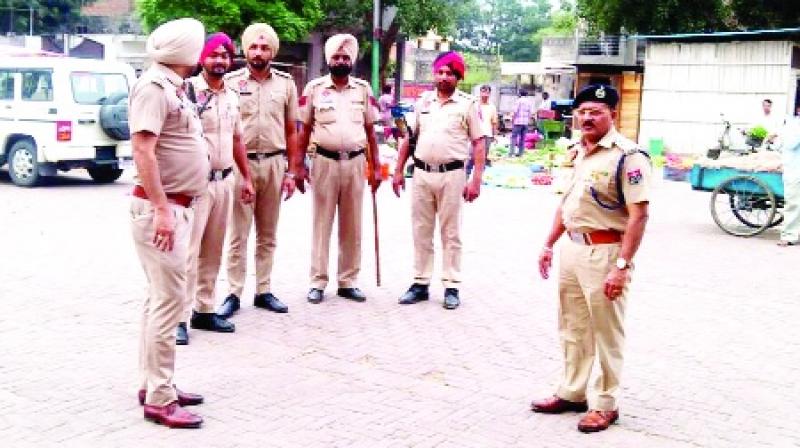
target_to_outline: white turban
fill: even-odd
[[[268,46],[272,49],[273,57],[277,56],[279,48],[279,40],[278,36],[274,30],[270,25],[263,23],[253,23],[246,28],[243,33],[241,38],[243,47],[244,54],[246,55],[251,44],[261,36],[265,36]]]
[[[339,50],[343,50],[350,58],[353,64],[355,65],[358,54],[358,41],[352,34],[336,34],[328,39],[325,44],[325,55],[327,63],[330,65],[333,57]]]
[[[146,51],[149,56],[158,63],[176,65],[191,66],[196,65],[204,45],[205,33],[203,24],[198,20],[191,18],[183,18],[164,23],[156,28],[149,36],[146,43]]]

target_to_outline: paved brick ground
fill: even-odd
[[[528,412],[529,400],[551,394],[562,365],[556,330],[555,281],[544,282],[536,275],[535,259],[558,200],[545,189],[521,191],[486,189],[477,203],[466,207],[463,306],[453,313],[441,309],[441,285],[433,288],[436,300],[408,308],[395,304],[411,277],[410,213],[407,198],[395,200],[385,188],[380,194],[384,285],[375,288],[371,239],[366,244],[361,285],[370,297],[364,305],[331,298],[318,307],[305,303],[310,242],[310,197],[298,197],[285,204],[280,224],[274,292],[291,306],[289,315],[278,315],[251,308],[253,277],[248,278],[245,309],[234,319],[238,330],[232,336],[193,332],[191,346],[179,348],[178,383],[185,389],[205,393],[208,403],[198,408],[207,421],[201,431],[171,430],[145,422],[135,400],[138,320],[145,282],[130,240],[126,217],[131,179],[109,186],[96,186],[81,176],[64,177],[45,189],[16,189],[0,171],[0,359],[0,445],[11,447],[71,446],[456,447],[607,446],[628,447],[800,447],[795,416],[800,387],[795,379],[799,365],[800,314],[797,270],[800,251],[775,247],[776,232],[748,240],[723,235],[710,220],[707,193],[691,192],[686,184],[665,183],[656,188],[649,232],[639,255],[628,313],[628,340],[621,420],[612,430],[592,436],[576,432],[577,415],[543,416]]]

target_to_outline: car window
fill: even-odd
[[[128,92],[128,86],[127,79],[122,73],[72,72],[70,77],[74,101],[79,104],[96,105],[102,104],[108,98],[118,94],[123,94]]]
[[[0,70],[0,100],[14,100],[14,87],[15,85],[14,72],[7,70]]]
[[[22,99],[26,101],[53,101],[52,78],[52,72],[43,70],[30,70],[24,69],[19,71],[22,73]]]

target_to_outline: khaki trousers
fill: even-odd
[[[337,280],[340,288],[354,287],[360,270],[361,260],[362,214],[364,188],[366,183],[365,172],[366,160],[362,155],[353,159],[336,161],[317,154],[314,160],[311,172],[311,182],[314,202],[313,217],[312,248],[310,279],[311,287],[324,290],[329,280],[328,269],[330,240],[334,217],[338,208],[338,238],[339,246]]]
[[[465,170],[455,170],[443,173],[431,173],[415,168],[413,176],[412,215],[415,259],[415,283],[426,285],[430,284],[433,267],[434,252],[433,237],[437,214],[438,214],[443,252],[443,267],[442,280],[445,288],[459,288],[461,281],[461,259],[462,245],[460,235],[464,187],[466,183]]]
[[[282,181],[286,170],[286,161],[282,156],[277,155],[266,159],[248,160],[249,167],[255,191],[255,201],[251,204],[245,204],[237,200],[233,202],[230,224],[230,236],[227,266],[229,286],[229,293],[241,298],[246,276],[247,256],[247,243],[252,223],[255,219],[256,246],[255,251],[256,283],[256,294],[270,293],[271,274],[276,246],[276,233],[280,210]],[[236,171],[235,191],[240,191],[243,184],[242,176]]]
[[[784,207],[782,211],[784,217],[784,221],[781,233],[781,240],[795,243],[800,242],[800,180],[792,182],[784,181]]]
[[[189,242],[194,210],[176,205],[170,205],[176,220],[175,237],[173,251],[163,252],[157,249],[153,243],[154,233],[154,213],[151,203],[147,200],[133,197],[130,210],[132,234],[137,253],[148,281],[148,293],[143,308],[140,343],[140,367],[142,379],[141,388],[147,391],[146,404],[163,406],[177,400],[173,383],[175,360],[175,329],[183,313],[186,293],[186,273]]]
[[[584,245],[568,240],[562,244],[559,278],[559,295],[560,299],[559,320],[560,337],[565,357],[564,376],[556,395],[570,401],[582,401],[588,398],[586,391],[596,352],[599,361],[600,373],[594,384],[592,392],[588,397],[590,408],[600,410],[617,410],[617,400],[623,363],[623,350],[625,337],[623,325],[628,285],[624,288],[621,296],[614,301],[608,300],[604,293],[605,278],[615,264],[620,248],[620,244]]]
[[[234,176],[230,175],[224,179],[217,181],[211,181],[206,192],[196,200],[194,207],[194,221],[191,234],[188,263],[187,280],[187,302],[186,306],[187,314],[192,306],[199,313],[214,313],[215,297],[215,286],[220,268],[226,229],[230,216],[233,194]]]

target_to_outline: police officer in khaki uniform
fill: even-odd
[[[399,300],[399,304],[411,304],[428,299],[433,266],[433,235],[437,214],[439,218],[443,250],[443,281],[445,290],[443,307],[455,310],[460,304],[459,289],[461,281],[461,237],[462,200],[473,202],[480,194],[481,179],[485,163],[484,140],[478,111],[479,106],[476,99],[455,89],[466,73],[463,58],[456,52],[441,53],[434,61],[433,66],[436,88],[435,92],[426,92],[415,105],[417,141],[415,153],[411,155],[414,161],[412,212],[415,264],[414,283]],[[399,198],[401,188],[405,189],[404,168],[409,156],[409,141],[406,137],[402,142],[392,187]],[[464,166],[471,154],[475,155],[472,176],[468,181]]]
[[[189,243],[193,217],[192,201],[207,192],[209,163],[200,123],[193,106],[187,99],[183,88],[184,80],[195,69],[203,44],[204,26],[196,19],[179,19],[160,26],[149,36],[146,46],[147,52],[153,63],[132,88],[130,95],[129,124],[132,138],[133,156],[138,170],[138,182],[132,193],[131,224],[135,247],[148,281],[149,291],[143,309],[140,355],[142,378],[139,400],[144,404],[144,418],[171,427],[200,427],[202,418],[185,410],[183,406],[202,403],[202,396],[178,391],[173,382],[175,359],[175,329],[183,311],[187,293],[186,278]]]
[[[366,166],[365,149],[369,144],[368,154],[373,157],[373,166],[378,166],[378,152],[373,126],[377,116],[377,103],[372,95],[369,84],[350,75],[358,54],[358,43],[354,36],[347,34],[337,34],[326,40],[325,55],[331,74],[315,79],[307,85],[300,100],[303,129],[300,140],[300,150],[306,150],[310,140],[315,149],[310,181],[314,198],[314,215],[311,270],[310,275],[311,288],[307,296],[309,303],[320,303],[329,279],[328,274],[329,246],[334,216],[338,208],[339,245],[337,296],[361,302],[366,300],[365,294],[355,285],[360,268],[361,255],[362,208]],[[372,170],[370,182],[375,192],[380,184]],[[297,184],[303,190],[301,178]],[[299,164],[296,169],[301,172]]]
[[[289,308],[271,293],[271,275],[276,245],[276,235],[282,192],[287,200],[293,193],[295,188],[294,177],[296,173],[287,172],[287,164],[284,157],[287,153],[290,162],[297,157],[296,121],[297,117],[297,90],[293,78],[288,74],[271,68],[270,63],[277,54],[279,47],[279,38],[271,26],[261,23],[255,23],[246,28],[242,36],[243,49],[247,60],[247,66],[228,75],[226,79],[238,92],[249,166],[255,190],[254,204],[234,203],[231,219],[228,261],[227,265],[230,294],[217,312],[226,319],[238,310],[246,276],[247,241],[253,221],[255,221],[256,245],[255,253],[256,285],[255,306],[279,313],[287,313]],[[242,185],[244,178],[237,173],[236,182],[238,187]]]
[[[189,256],[187,308],[194,306],[190,322],[192,328],[225,333],[235,331],[234,325],[214,313],[215,286],[221,260],[226,228],[234,196],[232,171],[234,162],[243,180],[239,194],[240,199],[244,204],[252,202],[253,189],[244,145],[242,139],[242,129],[239,111],[238,94],[223,77],[228,70],[235,52],[233,41],[225,33],[215,33],[208,37],[200,58],[202,70],[199,75],[188,80],[188,97],[194,102],[202,124],[211,167],[208,192],[196,199],[194,222],[191,238]],[[176,344],[188,345],[189,339],[185,321],[178,325]]]
[[[576,96],[574,113],[582,133],[582,140],[575,145],[577,152],[573,176],[562,203],[557,210],[553,226],[539,258],[539,269],[543,278],[548,278],[553,256],[553,247],[562,234],[567,233],[569,238],[561,247],[559,277],[559,329],[565,356],[564,375],[554,397],[532,403],[532,411],[541,413],[588,412],[579,422],[578,429],[583,432],[595,432],[605,430],[619,418],[617,399],[623,362],[624,316],[632,261],[641,242],[647,220],[651,170],[648,156],[633,143],[617,132],[613,125],[619,96],[611,86],[589,85]],[[587,386],[596,353],[601,370],[587,399]]]

